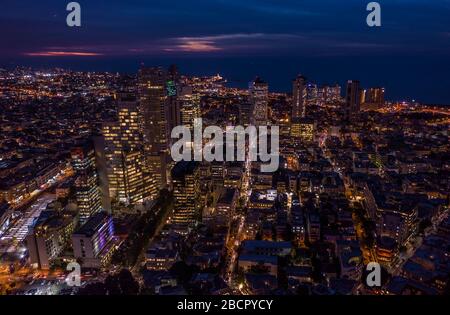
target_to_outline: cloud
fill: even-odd
[[[104,54],[91,52],[86,52],[66,51],[41,51],[37,52],[27,52],[22,55],[36,57],[84,57],[97,56],[101,56]]]
[[[212,52],[228,50],[237,50],[252,47],[261,47],[263,43],[276,40],[298,39],[303,38],[302,36],[287,34],[277,34],[255,33],[236,33],[234,34],[222,34],[216,35],[196,36],[168,38],[163,45],[169,46],[162,50],[170,52]]]
[[[164,51],[171,52],[212,52],[224,50],[220,47],[216,46],[215,41],[192,39],[184,39],[179,41],[179,43],[163,49]]]
[[[395,48],[395,46],[377,42],[359,41],[349,41],[338,34],[317,33],[313,34],[263,33],[232,33],[224,34],[173,37],[141,41],[128,42],[127,47],[119,44],[100,44],[69,46],[47,46],[36,51],[23,53],[24,56],[60,57],[119,56],[145,56],[182,53],[195,54],[225,54],[274,53],[282,54],[295,52],[296,55],[325,54],[353,54],[368,51],[372,52],[390,50]]]
[[[179,37],[174,39],[181,40],[201,40],[216,41],[225,40],[242,39],[259,38],[268,36],[266,35],[268,34],[260,33],[238,33],[234,34],[229,34],[211,35],[207,36],[187,37]]]

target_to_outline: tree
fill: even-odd
[[[135,295],[139,294],[139,290],[140,290],[139,284],[134,278],[129,270],[125,269],[122,269],[118,275],[118,282],[120,287],[121,293],[121,294],[126,295]]]
[[[187,265],[184,261],[179,261],[174,264],[169,271],[172,275],[176,277],[178,281],[184,285],[192,278],[193,274],[197,273],[201,270],[196,266]]]
[[[421,221],[419,225],[419,233],[422,234],[423,234],[428,227],[432,226],[432,222],[428,219],[425,219]]]
[[[139,294],[140,290],[139,284],[133,277],[130,271],[126,269],[122,269],[118,274],[108,276],[103,283],[100,282],[89,284],[82,288],[78,291],[78,295],[135,295]]]
[[[87,285],[79,290],[78,289],[77,295],[106,295],[107,293],[106,287],[104,283],[100,282],[96,282],[98,283],[92,283]]]
[[[404,254],[408,251],[407,250],[406,246],[403,245],[399,247],[399,252],[403,254]]]

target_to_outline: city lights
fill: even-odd
[[[354,304],[342,296],[366,296],[386,310],[391,306],[371,297],[412,295],[445,296],[450,293],[450,126],[448,1],[293,1],[173,1],[85,1],[57,4],[50,1],[5,1],[0,16],[9,25],[0,29],[0,295],[101,295],[107,298],[90,300],[101,310],[71,300],[60,307],[52,301],[43,308],[63,313],[79,306],[96,314],[118,304],[130,313],[141,302],[152,312],[195,311],[269,311],[302,313],[309,302],[318,313],[321,305],[332,305],[332,313]],[[40,310],[38,300],[24,304]],[[367,303],[361,309],[363,313],[373,309]],[[125,300],[121,296],[137,296],[144,298]],[[336,296],[331,304],[325,296]]]

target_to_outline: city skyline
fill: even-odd
[[[285,1],[281,4],[274,1],[249,1],[244,4],[236,1],[200,1],[190,2],[172,1],[170,5],[162,1],[136,1],[124,3],[118,1],[80,2],[82,10],[82,27],[69,28],[65,23],[67,12],[64,3],[48,0],[37,3],[31,2],[21,5],[14,1],[7,1],[0,17],[1,35],[5,44],[0,52],[0,66],[28,65],[40,67],[60,66],[77,70],[135,72],[140,61],[148,65],[178,63],[185,73],[193,75],[211,75],[219,72],[242,88],[257,74],[270,82],[273,90],[284,92],[290,90],[290,81],[300,72],[315,80],[322,78],[327,84],[338,83],[343,84],[348,79],[355,79],[373,86],[385,86],[391,100],[413,99],[430,104],[449,104],[450,92],[445,88],[448,83],[450,40],[447,17],[450,9],[447,1],[430,2],[425,0],[405,1],[381,1],[383,25],[372,29],[365,24],[367,2],[353,0],[342,3],[326,0],[316,1]]]
[[[363,87],[360,81],[348,80],[344,86],[305,84],[305,77],[299,74],[292,84],[292,93],[270,93],[268,81],[258,77],[250,81],[246,90],[229,87],[221,76],[193,77],[185,75],[173,64],[170,68],[141,66],[135,76],[95,72],[75,72],[59,69],[40,71],[23,68],[0,72],[1,143],[0,150],[0,288],[4,294],[115,294],[111,282],[116,276],[131,284],[123,294],[203,294],[251,295],[266,294],[413,294],[442,295],[449,289],[446,246],[450,221],[448,213],[448,139],[449,109],[410,102],[387,102],[382,87]],[[247,142],[244,135],[256,126],[266,129],[270,126],[270,154],[265,154],[268,144],[263,136]],[[240,140],[228,142],[228,132],[232,126],[247,128]],[[202,146],[214,155],[193,161],[190,152],[184,158],[184,149],[202,154]],[[166,129],[183,127],[189,135],[177,140]],[[182,145],[183,160],[174,157],[173,148]],[[276,162],[270,170],[263,168],[268,159]],[[72,265],[77,276],[64,275]],[[45,277],[38,288],[35,282],[43,273]],[[369,281],[370,267],[378,276]],[[440,264],[430,268],[436,258]],[[89,279],[92,268],[97,274]]]
[[[450,294],[450,97],[449,82],[450,64],[449,25],[450,1],[401,0],[361,1],[254,0],[130,1],[109,0],[71,2],[48,0],[38,2],[5,0],[6,10],[0,11],[0,284],[0,295],[145,295],[145,303],[163,303],[168,310],[279,310],[291,296],[294,310],[304,306],[305,296],[364,296],[413,295],[444,296]]]

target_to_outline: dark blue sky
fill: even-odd
[[[235,85],[243,85],[257,74],[263,76],[274,90],[289,90],[291,80],[299,71],[318,83],[344,82],[348,79],[360,79],[363,86],[381,85],[387,88],[389,99],[415,98],[424,102],[450,104],[450,0],[379,0],[382,7],[382,28],[370,28],[365,24],[367,0],[171,0],[80,0],[82,11],[82,28],[68,28],[65,22],[67,0],[1,0],[0,21],[0,63],[9,66],[20,64],[40,67],[61,66],[84,70],[112,70],[134,72],[142,61],[149,65],[178,63],[182,72],[193,74],[209,74],[220,72],[232,80]]]

